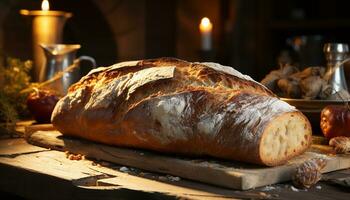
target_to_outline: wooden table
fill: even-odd
[[[330,184],[325,182],[320,182],[315,186],[307,190],[297,190],[292,187],[290,183],[280,184],[264,187],[246,191],[240,191],[222,188],[169,176],[162,174],[157,174],[114,164],[102,161],[82,160],[71,160],[67,158],[65,153],[31,145],[21,138],[0,139],[0,190],[6,192],[27,198],[34,199],[145,199],[176,199],[180,198],[189,199],[292,199],[350,199],[350,189],[348,188]],[[343,177],[350,176],[350,169],[330,173],[330,176]]]

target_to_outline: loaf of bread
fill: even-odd
[[[162,152],[198,156],[202,155],[272,166],[283,164],[289,159],[302,153],[307,149],[311,142],[311,128],[310,124],[304,115],[293,107],[277,98],[271,91],[249,77],[240,73],[232,68],[213,63],[193,63],[171,58],[156,59],[118,63],[112,66],[94,69],[77,83],[70,87],[68,94],[58,102],[52,115],[52,123],[62,134],[86,139],[107,144],[125,147],[140,148]]]

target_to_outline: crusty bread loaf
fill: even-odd
[[[108,67],[104,67],[93,70],[70,88],[68,94],[58,102],[52,115],[52,123],[61,132],[66,135],[75,136],[112,145],[140,148],[169,153],[192,155],[207,155],[216,157],[272,166],[282,164],[291,158],[304,152],[311,143],[311,126],[305,116],[293,107],[280,100],[270,91],[249,77],[240,73],[232,68],[213,63],[192,63],[172,58],[161,58],[149,60],[125,62]]]

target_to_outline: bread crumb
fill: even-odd
[[[322,189],[322,186],[318,185],[314,188],[321,190],[319,189]]]
[[[82,156],[83,155],[79,154],[74,155],[76,154],[70,154],[68,157],[68,159],[73,160],[77,160],[75,161],[82,160]]]
[[[66,158],[70,160],[74,160],[78,161],[81,160],[85,160],[85,156],[80,154],[75,154],[68,152],[70,151],[66,151],[64,152],[66,157]]]

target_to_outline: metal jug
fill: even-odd
[[[324,46],[324,51],[327,62],[327,69],[325,77],[326,79],[332,87],[332,93],[334,93],[342,91],[348,91],[347,84],[345,78],[343,66],[343,64],[349,60],[348,54],[349,52],[349,48],[347,44],[339,43],[326,43]]]
[[[65,45],[67,44],[39,44],[44,51],[46,59],[43,66],[40,71],[39,78],[39,82],[43,82],[52,78],[58,73],[64,71],[69,67],[73,65],[79,65],[80,61],[85,60],[91,62],[93,69],[97,66],[94,58],[87,56],[81,56],[76,59],[76,54],[77,50],[81,48],[81,45],[77,44]],[[50,88],[63,95],[67,93],[69,86],[78,81],[81,77],[80,73],[79,66],[77,66],[72,70],[64,73],[61,78],[52,82],[49,86]]]

